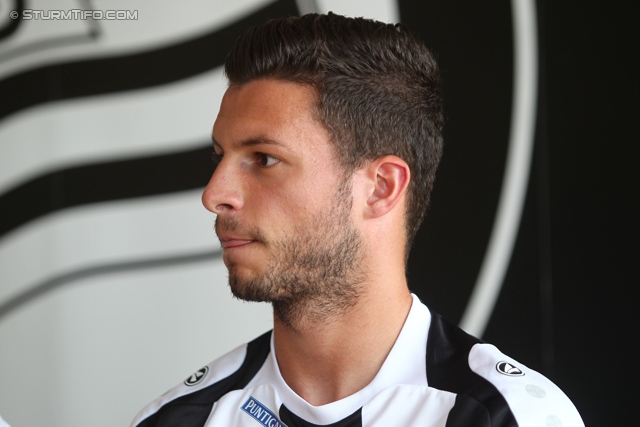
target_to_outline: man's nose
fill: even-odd
[[[235,168],[224,158],[217,166],[213,174],[202,195],[202,202],[205,208],[210,211],[217,214],[226,213],[240,209],[243,205],[241,193],[241,183],[237,168]]]

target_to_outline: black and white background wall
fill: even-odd
[[[588,425],[628,425],[635,417],[634,404],[640,398],[635,349],[639,343],[637,298],[639,246],[638,136],[637,7],[582,1],[449,2],[442,0],[312,0],[162,1],[0,0],[0,413],[13,427],[126,426],[140,407],[218,355],[270,328],[271,314],[268,305],[245,304],[231,299],[211,216],[200,205],[200,194],[211,173],[209,133],[226,85],[220,67],[231,44],[244,28],[272,17],[319,11],[405,22],[423,38],[439,59],[444,80],[447,118],[445,153],[428,215],[410,256],[410,288],[434,309],[556,381],[574,401]],[[58,11],[74,11],[73,19],[52,19]]]

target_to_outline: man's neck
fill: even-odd
[[[281,373],[290,388],[309,403],[316,406],[332,402],[348,396],[360,390],[370,383],[378,372],[392,348],[404,324],[412,303],[411,295],[405,285],[369,292],[361,296],[356,305],[340,315],[320,324],[307,322],[302,319],[294,325],[285,324],[275,316],[274,327],[274,340],[276,356]]]

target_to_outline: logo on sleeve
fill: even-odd
[[[496,366],[497,371],[505,375],[514,377],[517,376],[524,376],[525,374],[518,368],[508,362],[504,361],[500,361]]]
[[[193,386],[199,384],[206,376],[209,370],[210,369],[206,366],[197,371],[184,381],[185,385],[189,386]]]
[[[288,427],[280,421],[275,414],[264,405],[256,399],[250,396],[248,400],[240,408],[265,427]]]

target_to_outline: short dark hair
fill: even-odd
[[[241,85],[258,79],[269,78],[312,85],[318,92],[318,112],[321,120],[332,136],[338,157],[347,172],[353,172],[367,161],[391,154],[400,157],[409,165],[412,176],[408,189],[406,212],[406,257],[426,212],[437,166],[441,157],[443,117],[439,72],[435,60],[425,45],[402,24],[393,25],[362,18],[349,18],[331,13],[326,15],[316,14],[275,19],[247,30],[236,42],[226,59],[225,72],[231,84]]]

